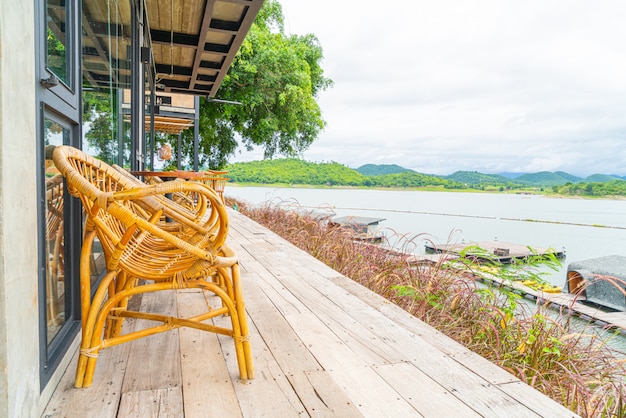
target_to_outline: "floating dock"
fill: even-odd
[[[480,242],[475,242],[452,244],[425,244],[426,253],[454,255],[458,257],[462,256],[474,258],[478,261],[489,261],[507,264],[517,260],[521,260],[529,258],[533,256],[542,256],[553,255],[559,258],[565,258],[565,251],[560,251],[553,249],[532,247],[513,243],[497,241],[484,241]]]
[[[346,216],[342,217],[334,218],[330,221],[330,225],[339,226],[351,230],[353,233],[355,240],[377,243],[383,241],[383,236],[378,232],[379,228],[379,223],[385,220],[384,218],[376,218],[356,216]]]
[[[570,263],[567,272],[567,280],[566,284],[568,292],[576,294],[579,293],[589,302],[619,311],[626,311],[626,257],[618,255],[607,256]]]

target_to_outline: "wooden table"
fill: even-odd
[[[165,179],[173,179],[180,178],[188,180],[201,180],[208,176],[203,172],[193,171],[175,170],[170,171],[132,171],[132,174],[136,176],[149,177],[159,177]]]

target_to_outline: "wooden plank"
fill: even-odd
[[[437,418],[442,417],[462,417],[466,418],[477,417],[481,417],[478,413],[472,410],[449,391],[443,387],[437,382],[410,363],[403,363],[375,366],[374,370],[396,389],[400,395],[412,405],[418,411],[421,416]],[[413,382],[407,385],[406,382]]]
[[[250,323],[250,330],[252,354],[255,362],[255,378],[246,382],[235,380],[233,384],[243,416],[248,417],[276,417],[278,412],[281,418],[298,417],[306,416],[306,410],[297,394],[279,365],[253,323]],[[232,338],[224,336],[218,336],[227,365],[231,376],[238,376],[238,367]],[[217,325],[226,326],[230,318],[218,317],[213,320]]]
[[[322,370],[321,365],[309,351],[285,318],[278,305],[286,305],[281,302],[281,296],[272,288],[266,285],[257,273],[249,273],[248,278],[255,277],[254,283],[244,286],[244,296],[246,303],[246,307],[250,317],[254,319],[255,326],[262,336],[263,341],[285,374]]]
[[[182,390],[179,386],[159,389],[127,392],[122,395],[118,415],[119,417],[130,418],[161,418],[184,417],[185,413],[182,402]],[[93,416],[94,410],[90,414],[84,416]]]
[[[299,263],[287,262],[289,260],[294,261],[294,254],[290,250],[281,256],[286,258],[284,263],[276,260],[276,253],[265,253],[261,251],[255,251],[255,257],[261,264],[274,266],[270,276],[264,274],[259,281],[266,281],[269,286],[274,286],[276,291],[279,295],[274,295],[269,298],[275,301],[288,295],[289,304],[298,307],[295,312],[308,311],[313,307],[314,311],[330,329],[334,330],[337,336],[343,340],[369,364],[379,364],[402,361],[405,357],[400,351],[390,350],[388,344],[382,339],[373,334],[370,329],[372,324],[363,324],[355,312],[350,313],[338,306],[334,300],[335,295],[339,297],[345,296],[345,291],[338,289],[336,285],[318,276],[319,266],[303,266]],[[319,262],[306,254],[305,259],[319,265]],[[296,277],[305,278],[305,280],[291,280]],[[363,308],[370,310],[365,304],[361,304]],[[339,274],[332,269],[333,276]],[[330,288],[331,297],[326,291]]]
[[[328,372],[322,371],[314,371],[287,375],[289,380],[305,406],[309,415],[316,417],[339,417],[344,418],[359,417],[363,416],[346,395],[344,391],[337,385]]]
[[[287,319],[308,348],[324,368],[333,378],[364,416],[386,416],[392,410],[394,416],[415,416],[417,411],[406,401],[362,359],[355,355],[353,350],[345,344],[327,327],[317,319],[314,315],[303,313],[298,315],[290,315]]]
[[[174,329],[162,333],[141,338],[130,342],[131,348],[128,360],[127,371],[122,387],[122,393],[144,390],[158,389],[181,386],[182,382],[179,353],[179,341],[178,330]],[[175,290],[168,290],[151,293],[143,296],[140,309],[147,312],[154,312],[166,315],[177,315]],[[159,324],[152,321],[136,320],[138,329],[147,325]]]
[[[466,349],[465,351],[452,354],[450,356],[465,367],[479,375],[491,384],[498,385],[512,383],[521,382],[517,377],[474,352]]]
[[[398,321],[391,318],[379,311],[373,309],[361,299],[353,296],[335,283],[317,275],[318,270],[311,270],[305,269],[297,273],[285,271],[276,277],[284,281],[283,286],[288,288],[302,299],[303,305],[311,307],[315,313],[323,313],[324,320],[329,321],[329,317],[344,324],[340,327],[336,322],[332,328],[336,330],[358,328],[363,335],[355,338],[359,340],[367,335],[367,343],[371,345],[378,345],[380,352],[389,357],[391,361],[395,362],[412,360],[414,356],[407,356],[406,346],[412,346],[422,354],[426,352],[435,352],[434,347],[429,347],[425,339],[417,339],[413,332],[400,325],[405,321],[414,321],[424,324],[414,317],[377,295],[361,286],[361,292],[378,298],[378,305],[385,304],[390,305],[404,314]],[[298,274],[306,276],[306,280],[289,280]],[[439,333],[442,339],[458,344],[444,335]],[[425,326],[425,330],[434,332],[433,327]],[[399,335],[403,337],[402,344],[397,343]],[[469,351],[460,345],[462,352]],[[390,344],[394,344],[396,348],[392,348]],[[395,338],[389,338],[390,333]]]
[[[464,354],[471,351],[462,345],[414,316],[381,296],[369,290],[363,286],[344,276],[337,275],[336,277],[329,279],[343,289],[354,295],[361,301],[392,320],[396,324],[406,329],[421,339],[426,341],[441,352],[453,356],[459,354]]]
[[[97,364],[93,382],[89,388],[78,389],[74,387],[75,375],[78,353],[76,353],[43,413],[42,417],[53,418],[82,418],[92,416],[94,411],[98,411],[98,415],[103,418],[116,417],[121,395],[121,387],[126,369],[126,362],[130,349],[128,343],[118,346],[109,348],[101,351]]]
[[[183,399],[185,414],[190,417],[207,418],[219,416],[232,417],[242,417],[241,412],[231,378],[224,359],[218,339],[216,334],[184,327],[179,329]],[[205,299],[201,291],[187,292],[177,291],[178,313],[183,317],[190,317],[207,311]]]
[[[533,400],[529,399],[523,400],[509,396],[500,390],[498,386],[488,382],[480,375],[474,373],[455,361],[450,361],[450,357],[443,354],[430,355],[425,359],[421,359],[416,365],[422,372],[431,377],[462,402],[484,417],[511,417],[528,418],[542,415],[535,413],[525,405]],[[535,397],[549,399],[540,393],[535,391]]]
[[[537,414],[543,417],[560,418],[574,418],[579,416],[559,403],[553,401],[547,397],[537,396],[537,391],[530,386],[522,382],[517,382],[513,383],[503,384],[498,387],[506,393],[517,399],[523,400],[527,400],[526,406]]]
[[[316,316],[343,341],[350,346],[353,352],[369,364],[383,364],[402,361],[404,357],[401,351],[391,350],[387,342],[378,337],[372,330],[372,324],[361,319],[357,313],[344,310],[336,302],[339,288],[332,283],[320,278],[309,269],[290,263],[277,263],[273,278],[280,283],[284,293],[288,292],[294,296],[302,306],[301,311],[307,310]],[[307,280],[292,280],[293,277],[307,277]],[[267,263],[272,255],[262,255]],[[340,292],[341,296],[345,296],[345,292]],[[363,303],[362,307],[368,307]]]
[[[264,274],[256,279],[253,284],[261,287],[268,294],[266,303],[261,303],[260,306],[273,306],[274,317],[267,317],[265,321],[257,309],[259,300],[259,291],[251,290],[249,285],[245,287],[244,294],[253,296],[246,304],[258,327],[269,326],[262,334],[267,341],[267,333],[274,329],[279,329],[273,340],[276,344],[268,344],[278,362],[282,364],[281,359],[289,365],[290,372],[289,377],[290,381],[302,383],[309,380],[310,373],[297,358],[303,356],[297,352],[307,353],[307,358],[310,356],[319,359],[319,353],[315,352],[311,355],[308,350],[321,340],[326,340],[321,345],[335,357],[333,367],[341,372],[344,368],[350,368],[346,363],[347,359],[354,359],[355,355],[351,349],[343,350],[338,349],[343,345],[338,337],[328,328],[324,324],[320,324],[316,316],[312,314],[309,308],[291,294],[291,287],[276,281],[273,275],[276,271],[274,269],[271,275]],[[366,378],[361,378],[347,374],[345,379],[343,389],[359,387],[355,382],[370,382],[366,391],[373,392],[368,395],[361,396],[361,404],[368,404],[378,413],[383,413],[382,406],[373,399],[373,393],[383,393],[376,383]],[[316,342],[310,341],[304,345],[298,337],[301,331],[296,327],[290,319],[295,315],[303,315],[310,319],[302,321],[307,323],[306,328],[310,329],[314,326],[310,322],[316,322],[324,331],[314,333]],[[376,377],[372,371],[365,368],[367,361],[357,360],[355,366],[350,369],[359,372],[363,371],[368,377]],[[291,323],[286,325],[290,333],[295,332],[295,338],[285,337],[281,324],[286,320]],[[285,343],[293,345],[295,341],[297,351],[291,350],[287,353],[281,348]],[[256,252],[257,257],[255,261],[262,260],[266,266],[267,261]],[[410,414],[415,412],[411,408],[407,408],[403,411]],[[383,404],[387,403],[384,397],[377,397]],[[341,387],[335,383],[336,391],[342,391]],[[298,390],[298,396],[303,399],[304,394]],[[396,394],[392,391],[387,393],[397,398]],[[285,317],[276,317],[277,313],[282,313]],[[315,362],[316,368],[321,371],[319,364]],[[308,396],[304,398],[314,401]],[[278,304],[284,305],[279,309]],[[287,301],[281,304],[280,300]],[[273,266],[276,263],[268,263]],[[257,383],[253,381],[253,385]]]
[[[528,397],[521,399],[513,399],[505,395],[492,385],[520,381],[514,376],[441,334],[432,335],[433,339],[446,342],[428,347],[424,338],[416,340],[408,339],[404,333],[393,330],[394,326],[390,325],[383,330],[382,322],[376,329],[382,329],[383,333],[394,335],[393,339],[386,340],[392,345],[397,345],[397,349],[404,347],[418,348],[419,353],[407,353],[413,359],[409,360],[423,372],[437,380],[440,384],[473,409],[487,415],[509,410],[512,415],[516,411],[522,416],[529,413],[527,407],[536,399],[548,402],[553,402],[544,395],[535,391],[535,397]],[[353,313],[359,311],[359,306],[347,304],[354,301],[348,298],[342,298],[341,302],[345,311]],[[402,312],[402,326],[419,323],[421,329],[428,329],[421,326],[422,322],[413,317],[409,318]],[[366,310],[362,310],[359,314],[363,320],[369,320],[370,315]],[[401,308],[386,306],[387,310],[397,312]],[[369,293],[361,286],[358,290],[359,294]],[[442,347],[456,347],[452,350],[438,351]],[[427,339],[428,346],[434,341]],[[362,297],[357,300],[362,303]]]

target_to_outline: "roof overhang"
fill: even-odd
[[[262,5],[263,0],[144,0],[149,38],[144,41],[152,55],[157,90],[214,97],[223,79]],[[130,86],[130,65],[126,64],[130,43],[131,2],[118,1],[115,13],[116,21],[108,23],[111,12],[101,0],[88,0],[83,3],[83,48],[85,77],[94,85],[109,86],[113,83],[123,88]],[[116,40],[112,44],[110,36]]]

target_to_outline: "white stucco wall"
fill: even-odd
[[[0,3],[0,417],[36,417],[39,399],[38,301],[37,290],[37,279],[36,166],[36,122],[34,28],[34,1],[2,1]]]

